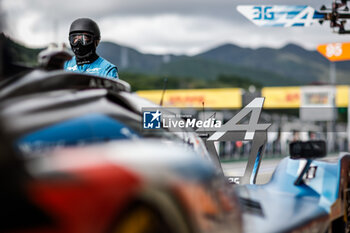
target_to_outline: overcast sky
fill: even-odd
[[[340,35],[333,33],[327,21],[323,26],[317,24],[308,28],[259,28],[237,12],[236,6],[244,4],[276,4],[309,5],[317,9],[323,4],[330,6],[332,0],[282,0],[249,1],[239,0],[98,0],[93,1],[81,0],[2,0],[1,4],[6,22],[5,32],[12,37],[28,46],[35,47],[42,47],[51,42],[68,42],[67,40],[70,23],[78,17],[88,17],[93,19],[99,24],[103,41],[110,41],[135,48],[143,52],[162,54],[166,53],[183,54],[194,54],[224,43],[233,43],[241,46],[254,48],[263,46],[274,47],[281,47],[288,43],[296,43],[308,49],[315,49],[318,44],[322,43],[350,41],[350,35]]]

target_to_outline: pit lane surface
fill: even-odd
[[[263,157],[263,159],[260,166],[259,172],[257,178],[257,184],[263,184],[267,183],[270,179],[276,167],[282,158],[270,159],[264,159]],[[233,162],[223,163],[221,164],[223,169],[226,176],[243,176],[244,172],[247,162],[245,161],[241,161],[237,162]],[[332,162],[336,161],[339,157],[336,155],[330,155],[323,159],[324,160]]]

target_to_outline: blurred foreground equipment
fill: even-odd
[[[42,51],[38,54],[38,59],[39,65],[40,67],[48,70],[52,70],[63,69],[64,63],[66,61],[71,59],[72,58],[72,54],[71,53],[64,43],[58,45],[54,43],[51,43],[48,48]]]

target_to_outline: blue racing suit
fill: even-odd
[[[114,78],[118,79],[118,70],[116,66],[101,57],[99,57],[93,62],[89,64],[87,64],[77,65],[75,56],[70,60],[66,62],[65,61],[64,68],[65,70],[74,72],[85,73],[93,75],[95,75],[108,78]]]

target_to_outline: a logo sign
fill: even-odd
[[[86,70],[86,72],[91,73],[97,73],[102,69],[100,68],[90,68]]]
[[[350,60],[350,44],[349,42],[347,43],[334,43],[319,45],[316,50],[329,60],[333,62],[338,61],[343,61]]]
[[[143,108],[143,129],[150,129],[167,128],[172,132],[184,132],[185,127],[195,129],[195,132],[204,139],[209,152],[212,155],[217,159],[218,155],[215,145],[216,142],[221,141],[251,141],[252,143],[248,162],[243,177],[230,177],[229,182],[233,183],[248,184],[254,184],[256,180],[257,175],[261,161],[262,153],[267,137],[267,130],[271,124],[263,123],[259,122],[261,111],[263,107],[264,98],[260,97],[253,100],[224,124],[222,124],[222,120],[216,119],[216,114],[198,119],[185,111],[176,111],[177,109],[168,109],[164,108],[148,109]]]
[[[305,5],[273,5],[269,6],[265,5],[240,5],[236,7],[238,11],[256,25],[264,27],[292,27],[309,26],[317,21],[322,15],[318,14],[312,7]]]
[[[146,129],[159,129],[161,126],[161,113],[158,109],[157,111],[147,111],[143,112],[143,128]]]
[[[67,67],[68,70],[71,71],[76,71],[77,69],[77,65],[75,65],[71,67]]]
[[[208,119],[198,119],[191,115],[181,114],[172,112],[165,108],[159,109],[150,108],[146,109],[143,109],[143,128],[146,129],[160,129],[158,128],[170,129],[174,132],[177,131],[181,132],[183,129],[188,128],[194,129],[195,128],[213,128],[220,129],[222,124],[221,120],[218,120],[213,117],[209,117]]]

